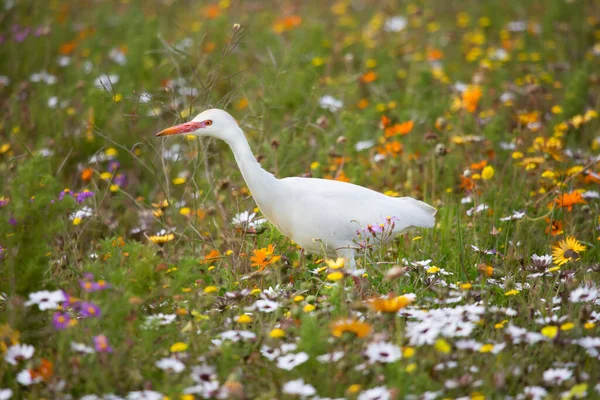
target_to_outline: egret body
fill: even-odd
[[[383,223],[389,217],[394,217],[394,227],[392,233],[397,235],[411,228],[420,227],[429,228],[434,226],[436,209],[421,201],[408,197],[397,198],[388,196],[364,187],[344,182],[314,178],[291,177],[279,179],[262,168],[254,156],[244,134],[233,117],[225,111],[218,109],[208,109],[189,122],[171,127],[160,132],[155,136],[164,136],[178,134],[189,134],[214,137],[223,140],[230,146],[243,177],[256,203],[266,218],[283,233],[310,253],[320,253],[324,251],[329,255],[336,254],[349,260],[351,267],[355,266],[354,256],[356,248],[357,229],[364,229],[367,225]]]

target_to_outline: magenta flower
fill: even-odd
[[[56,330],[62,330],[72,326],[76,324],[76,320],[72,319],[67,313],[56,312],[53,316],[53,324]]]
[[[101,313],[101,311],[99,307],[93,303],[91,302],[81,302],[77,304],[77,308],[82,316],[85,317],[100,317]]]
[[[95,346],[97,352],[103,352],[112,353],[113,351],[112,345],[111,347],[108,342],[108,338],[103,334],[96,336],[93,338]]]
[[[83,279],[79,281],[80,286],[84,291],[89,293],[94,292],[100,291],[112,287],[109,283],[103,280],[99,280],[95,282],[93,281],[94,277],[92,273],[86,273]]]

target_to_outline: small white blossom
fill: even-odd
[[[312,385],[305,383],[303,379],[298,379],[285,383],[282,389],[284,393],[292,395],[296,395],[304,397],[311,396],[316,394],[316,389]]]

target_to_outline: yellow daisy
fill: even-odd
[[[564,240],[557,243],[553,246],[552,253],[554,264],[561,266],[565,264],[570,261],[576,261],[580,259],[580,253],[585,251],[586,247],[579,242],[575,237],[569,236]]]

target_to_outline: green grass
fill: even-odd
[[[395,398],[438,391],[437,398],[502,398],[544,389],[550,398],[599,397],[598,347],[586,349],[576,341],[599,337],[599,300],[572,301],[584,287],[594,288],[599,279],[599,208],[593,192],[598,191],[600,18],[592,4],[579,1],[442,2],[425,0],[412,3],[380,2],[176,2],[131,0],[118,2],[20,1],[0,13],[0,97],[4,110],[0,119],[0,308],[0,388],[11,388],[14,398],[75,398],[112,393],[136,399],[134,391],[151,390],[177,400],[194,384],[193,367],[206,364],[214,369],[198,398],[295,398],[284,390],[286,382],[302,378],[320,397],[368,398],[370,388],[385,386]],[[303,175],[343,179],[392,195],[417,197],[439,208],[435,228],[412,232],[360,257],[362,293],[348,275],[332,283],[323,255],[307,255],[268,223],[256,229],[241,229],[230,222],[239,212],[257,210],[227,146],[220,142],[179,138],[157,139],[153,134],[212,107],[224,108],[237,119],[264,168],[280,177]],[[552,245],[572,235],[586,248],[559,268],[552,265],[533,268],[532,255],[552,254]],[[60,310],[43,310],[26,304],[31,292],[62,289],[73,299]],[[288,371],[262,352],[294,343],[309,359]],[[373,311],[369,299],[413,293],[416,299],[398,314]],[[379,341],[399,347],[403,357],[390,363],[368,361],[367,347]],[[336,337],[332,324],[342,318],[356,318],[373,329],[364,338],[348,332]],[[259,273],[249,258],[272,244],[279,259]],[[73,341],[94,348],[94,337],[105,335],[113,352],[78,353],[71,348]],[[9,364],[7,349],[17,343],[34,345],[35,353],[28,359]],[[186,368],[178,374],[160,370],[155,362],[168,357],[181,361]],[[217,341],[230,329],[252,332],[251,339]],[[328,111],[318,104],[326,94],[344,102],[340,110]],[[62,311],[77,323],[58,330],[52,320]],[[385,28],[394,16],[406,17],[406,27],[397,33]],[[564,194],[585,194],[571,210],[560,205]],[[549,369],[566,368],[564,383],[548,381]],[[272,313],[253,309],[267,297],[279,304]],[[393,125],[411,121],[415,126],[406,134],[392,135]],[[345,355],[335,363],[323,363],[316,357],[336,351]],[[469,330],[464,336],[448,325],[437,333],[435,323],[443,320]],[[107,289],[89,292],[81,284],[106,281]],[[113,74],[113,86],[95,87],[97,77]],[[19,383],[18,374],[40,377],[32,386]],[[150,322],[159,313],[173,316],[168,325]],[[526,213],[522,219],[501,221],[516,210]],[[86,316],[90,303],[100,308],[101,316]],[[373,147],[358,151],[355,146],[360,141],[373,141]],[[423,314],[429,331],[415,334]],[[94,192],[78,204],[72,193]],[[519,343],[514,326],[530,332]],[[469,215],[466,211],[483,203],[489,208]],[[45,71],[57,81],[48,85],[39,72]],[[163,244],[150,240],[164,229]],[[237,319],[251,312],[251,323]],[[563,227],[552,233],[550,221]]]

